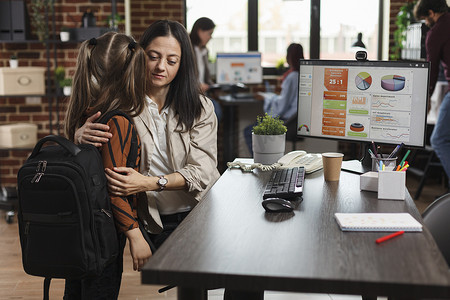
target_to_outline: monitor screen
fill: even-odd
[[[309,136],[359,142],[372,142],[390,144],[398,144],[403,143],[408,146],[423,147],[425,143],[425,137],[428,93],[429,63],[425,62],[367,61],[314,60],[300,60],[297,136]]]
[[[255,52],[249,52],[245,53],[217,53],[216,66],[216,82],[219,84],[237,84],[235,83],[251,84],[262,83],[262,75],[263,75],[261,63],[261,53]]]

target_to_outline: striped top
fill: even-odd
[[[101,153],[104,167],[112,169],[114,167],[125,167],[130,149],[132,137],[132,131],[135,131],[135,126],[122,116],[114,116],[109,120],[107,124],[110,128],[109,132],[113,135],[107,144],[103,145],[101,149]],[[113,196],[111,194],[111,201],[113,213],[115,220],[116,226],[121,233],[138,227],[137,216],[137,199],[136,195],[131,195],[127,197]],[[140,142],[139,137],[136,132],[138,143],[138,153],[135,166],[135,170],[138,171],[140,159]]]

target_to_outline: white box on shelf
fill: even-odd
[[[13,124],[0,125],[0,148],[11,148],[30,147],[34,147],[37,141],[37,125],[29,123],[15,123]]]
[[[378,171],[378,199],[403,200],[405,199],[406,194],[405,189],[406,191],[406,172],[402,171]]]
[[[360,190],[371,191],[377,192],[378,190],[378,172],[370,171],[360,175]]]
[[[0,95],[45,95],[45,80],[44,75],[46,68],[42,67],[20,67],[16,68],[2,67],[0,70]]]

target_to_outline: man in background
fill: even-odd
[[[431,63],[430,76],[430,83],[429,98],[433,94],[439,74],[439,64],[443,65],[445,77],[448,83],[448,89],[442,101],[439,111],[438,118],[431,137],[431,144],[442,164],[448,178],[450,178],[450,92],[449,94],[450,86],[450,15],[448,6],[445,0],[419,0],[414,9],[414,14],[417,19],[424,19],[426,24],[430,29],[427,34],[426,39],[426,44],[427,60]],[[430,99],[427,106],[430,107]]]

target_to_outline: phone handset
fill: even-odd
[[[290,168],[294,167],[301,166],[305,167],[305,173],[311,173],[318,170],[323,168],[322,159],[321,154],[316,154],[308,153],[302,150],[297,151],[293,151],[288,153],[277,161],[281,164],[281,168]]]

